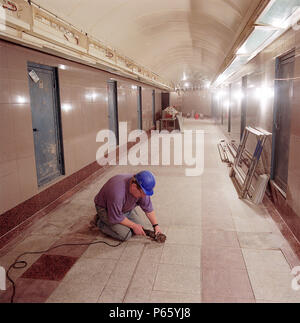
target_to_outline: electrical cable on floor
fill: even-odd
[[[96,241],[89,243],[77,243],[63,244],[55,246],[43,251],[30,252],[26,252],[24,253],[19,255],[14,262],[14,263],[10,265],[7,271],[6,276],[12,285],[13,291],[11,298],[10,303],[14,303],[14,299],[16,291],[16,285],[14,281],[9,275],[10,270],[13,269],[21,269],[26,268],[28,264],[27,263],[26,261],[20,261],[19,259],[24,256],[27,255],[40,254],[45,253],[58,248],[60,247],[69,246],[88,246],[102,243],[107,245],[111,247],[117,247],[119,246],[126,241],[131,230],[130,230],[124,240],[115,245],[112,245],[104,241],[100,240],[101,241]]]

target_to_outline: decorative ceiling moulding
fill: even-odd
[[[77,31],[73,28],[62,22],[56,18],[45,12],[41,9],[32,6],[33,20],[32,29],[32,33],[44,39],[64,47],[70,48],[81,53],[87,54],[87,50],[88,38],[87,36]]]
[[[118,52],[114,49],[91,37],[87,34],[33,3],[23,0],[0,0],[0,38],[14,42],[23,45],[78,62],[125,77],[170,91],[174,89],[173,83],[167,81],[156,74],[134,62],[134,61]]]
[[[13,28],[16,28],[24,30],[30,30],[32,21],[32,13],[30,5],[24,1],[18,1],[0,0],[0,23],[4,26],[8,25]],[[0,29],[1,31],[4,27]]]

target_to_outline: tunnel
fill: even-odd
[[[300,97],[298,92],[300,85],[300,0],[33,0],[0,0],[0,303],[98,303],[106,318],[128,318],[140,320],[149,318],[190,319],[200,313],[200,303],[300,303]]]

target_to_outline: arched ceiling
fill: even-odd
[[[230,50],[260,2],[260,0],[50,0],[33,0],[37,4],[92,36],[118,50],[126,56],[164,78],[176,84],[189,81],[194,84],[204,81],[212,81]]]

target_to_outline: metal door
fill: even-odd
[[[32,63],[28,63],[29,82],[32,117],[32,122],[34,141],[38,187],[46,184],[63,174],[64,174],[63,152],[62,145],[61,122],[60,115],[58,89],[57,72],[55,68],[47,66]]]
[[[108,80],[108,111],[109,125],[110,129],[114,132],[116,140],[116,144],[119,145],[119,131],[118,110],[118,102],[117,85],[117,81],[112,80]]]
[[[162,102],[162,110],[163,110],[170,106],[170,94],[169,92],[167,93],[162,93],[162,98],[161,96]]]
[[[285,192],[287,191],[288,170],[289,152],[290,132],[291,110],[291,101],[293,94],[293,83],[294,67],[295,51],[294,51],[282,57],[277,59],[276,68],[275,97],[273,128],[272,172],[271,177],[280,188]]]

